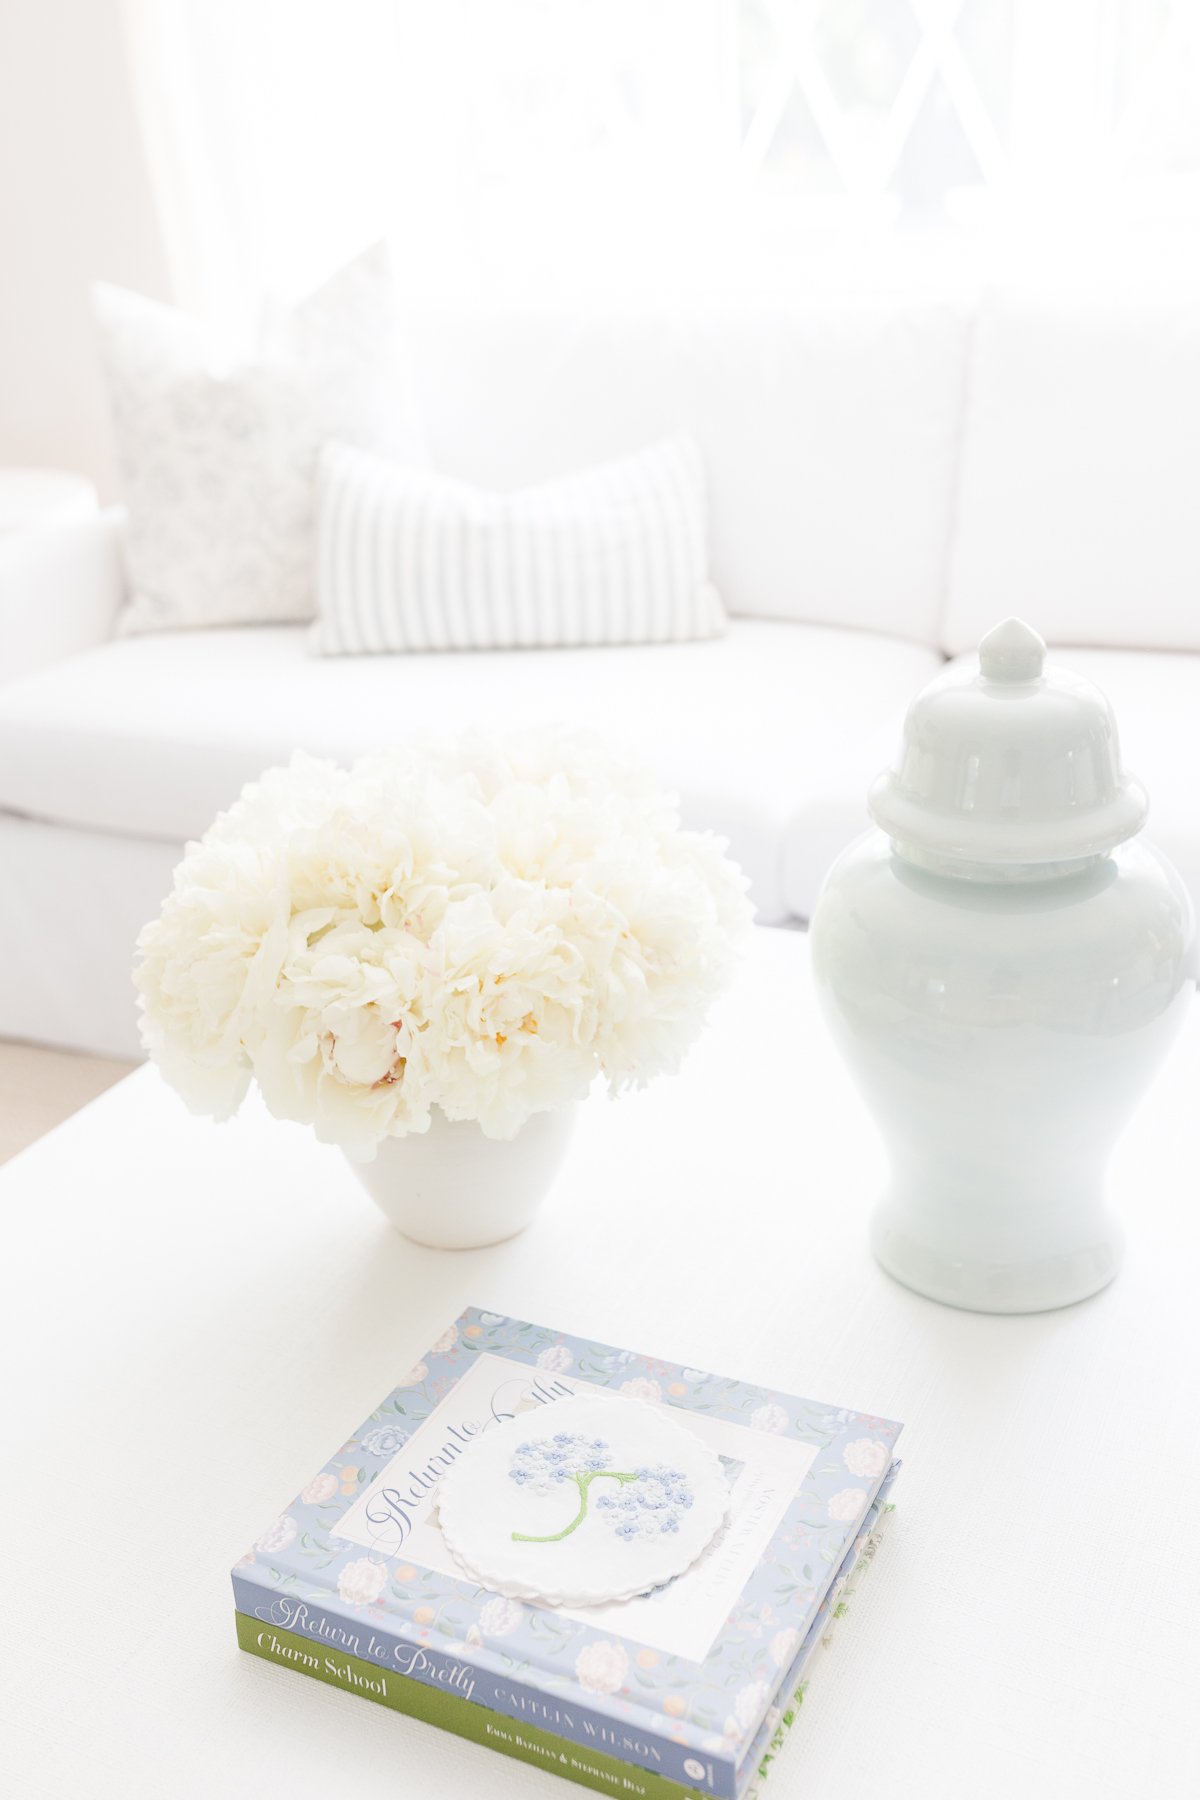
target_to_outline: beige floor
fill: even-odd
[[[0,1040],[0,1164],[7,1160],[123,1077],[134,1065],[121,1062]]]

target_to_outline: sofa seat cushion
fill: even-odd
[[[831,628],[742,619],[721,640],[664,646],[319,660],[306,651],[304,628],[284,626],[149,635],[112,642],[0,688],[0,808],[50,822],[178,843],[201,834],[249,778],[298,749],[341,759],[406,738],[455,733],[473,725],[511,727],[562,720],[601,731],[640,754],[680,795],[685,820],[723,833],[748,873],[763,920],[807,917],[830,857],[866,822],[862,799],[869,781],[891,752],[907,699],[940,665],[935,652],[908,641]]]
[[[1056,662],[1096,684],[1109,697],[1115,710],[1123,762],[1146,786],[1151,807],[1143,838],[1173,860],[1191,893],[1194,903],[1200,908],[1200,808],[1195,771],[1200,763],[1200,654],[1061,647],[1051,652]],[[955,661],[973,665],[973,653]]]

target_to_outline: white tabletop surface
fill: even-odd
[[[1200,1761],[1200,1540],[1193,1510],[1200,1464],[1200,1242],[1195,1205],[1200,1019],[1196,1019],[1118,1153],[1114,1181],[1130,1235],[1127,1269],[1107,1292],[1069,1311],[1034,1317],[978,1317],[945,1309],[897,1287],[868,1257],[864,1221],[883,1169],[872,1132],[815,1018],[804,938],[764,931],[716,1023],[679,1077],[617,1104],[590,1103],[556,1193],[526,1236],[486,1251],[438,1254],[393,1236],[337,1155],[251,1106],[224,1128],[190,1118],[152,1070],[139,1072],[0,1171],[0,1456],[0,1792],[25,1800],[170,1800],[392,1794],[411,1800],[552,1800],[579,1788],[236,1651],[228,1570],[238,1554],[467,1303],[906,1421],[894,1524],[768,1785],[779,1800],[942,1800],[1195,1795]]]

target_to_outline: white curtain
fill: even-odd
[[[243,323],[271,290],[300,291],[371,239],[387,235],[412,294],[645,287],[649,284],[808,278],[837,254],[894,257],[965,242],[1003,254],[1062,252],[1073,233],[1189,226],[1200,210],[1200,8],[1194,0],[124,0],[152,168],[180,298],[213,317]]]
[[[340,259],[392,227],[423,199],[419,169],[431,155],[432,91],[416,82],[420,13],[439,10],[387,5],[383,0],[336,0],[336,4],[309,4],[304,0],[125,0],[127,29],[151,167],[177,292],[185,304],[233,327],[248,324],[265,294],[277,289],[299,291],[319,279]],[[400,54],[401,24],[408,26],[406,54]],[[409,230],[424,237],[414,218]]]

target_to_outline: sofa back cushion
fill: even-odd
[[[594,311],[498,316],[462,309],[414,316],[412,326],[425,423],[435,467],[479,486],[510,492],[613,458],[683,428],[700,443],[708,478],[712,579],[731,613],[866,628],[936,644],[940,626],[968,330],[966,308],[942,301],[853,299],[829,297],[630,311],[598,301]]]
[[[962,468],[942,647],[952,654],[971,648],[991,625],[1010,613],[1021,613],[1051,641],[1068,644],[1200,650],[1200,299],[1026,294],[1009,291],[985,295],[979,315],[970,370]]]

